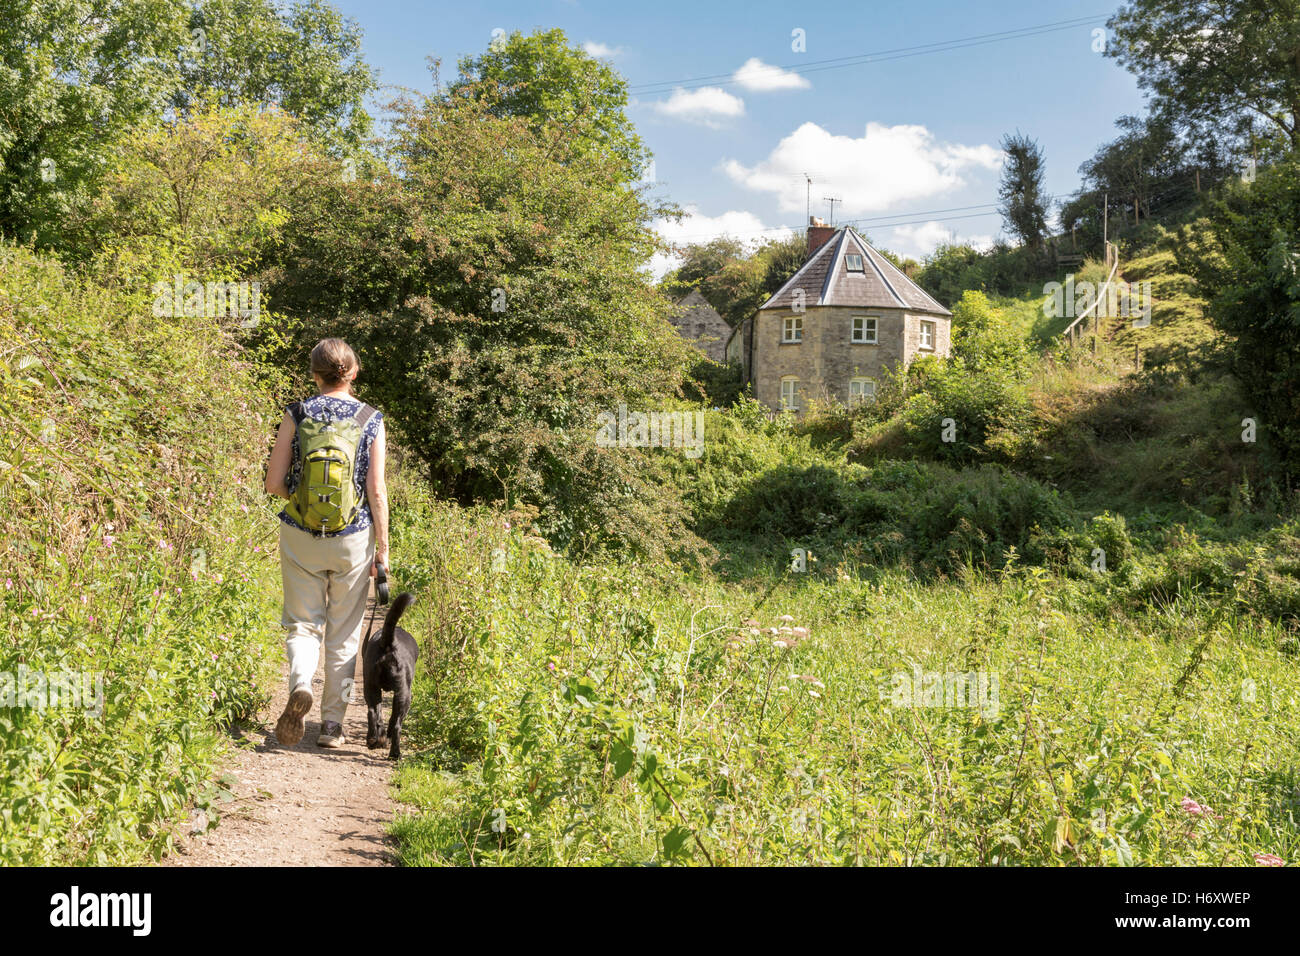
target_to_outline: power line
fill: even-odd
[[[1001,214],[994,208],[984,212],[933,218],[929,214],[948,211],[942,210],[911,212],[878,219],[861,218],[841,221],[840,226],[853,224],[866,227],[891,228],[898,226],[921,224],[934,221],[944,222],[997,215]],[[683,242],[694,239],[706,239],[722,235],[739,238],[783,231],[797,232],[803,227],[795,226],[779,226],[739,233],[728,231],[721,233],[702,233],[680,237],[674,242]],[[930,217],[899,222],[885,221],[900,216],[923,216]],[[952,207],[952,211],[997,206],[991,203],[961,207]]]
[[[1106,14],[1098,14],[1029,27],[932,43],[814,61],[770,69],[800,74],[904,58],[1034,36],[1076,28],[1096,21]],[[652,94],[669,92],[675,88],[693,89],[705,85],[727,85],[737,83],[734,72],[699,76],[672,81],[661,81],[628,86],[628,92],[634,94]]]

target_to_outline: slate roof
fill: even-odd
[[[851,227],[840,227],[814,254],[760,309],[791,309],[796,289],[804,289],[804,307],[839,306],[900,309],[949,317],[950,312],[873,248]],[[844,260],[849,253],[863,256],[864,272],[848,272]]]

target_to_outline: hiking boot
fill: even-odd
[[[322,723],[320,734],[317,741],[317,746],[328,748],[338,748],[347,742],[340,722],[326,721]]]
[[[300,742],[305,732],[304,718],[313,705],[313,697],[310,689],[300,688],[292,692],[287,704],[276,725],[275,734],[278,741],[284,746],[294,746]]]

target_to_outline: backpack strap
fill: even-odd
[[[303,401],[297,401],[288,405],[287,409],[296,425],[300,424],[305,414],[305,405]]]
[[[377,413],[377,409],[363,402],[353,416],[361,427],[363,431],[368,421]]]

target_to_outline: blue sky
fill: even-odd
[[[485,49],[496,29],[512,32],[558,27],[620,70],[633,90],[629,114],[654,155],[655,190],[692,213],[681,223],[660,223],[661,232],[675,241],[703,241],[725,231],[752,243],[805,224],[805,172],[812,177],[812,214],[829,218],[828,196],[836,196],[835,221],[853,220],[878,245],[919,258],[947,239],[988,243],[1002,231],[995,211],[1000,136],[1015,129],[1034,137],[1045,150],[1048,192],[1063,197],[1078,188],[1078,165],[1115,134],[1114,122],[1121,114],[1143,112],[1144,100],[1131,75],[1095,50],[1098,30],[1115,7],[1100,0],[965,2],[961,0],[903,0],[894,3],[688,2],[669,0],[636,3],[553,0],[467,4],[389,0],[334,0],[364,28],[364,55],[388,83],[425,90],[431,87],[425,58],[440,58],[444,79],[453,75],[458,58]],[[1046,32],[918,54],[914,48],[1024,30],[1084,18],[1086,22]],[[840,66],[820,62],[902,50],[909,54]]]

